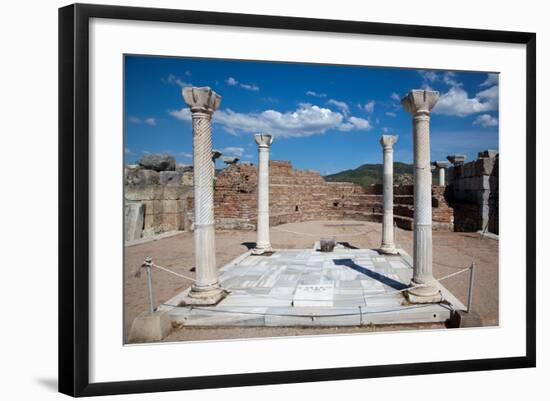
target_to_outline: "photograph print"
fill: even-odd
[[[338,65],[136,55],[124,55],[124,344],[344,334],[404,330],[452,330],[464,327],[499,326],[499,72],[492,71],[427,70],[378,66]]]

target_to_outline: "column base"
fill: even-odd
[[[261,247],[257,247],[252,250],[252,254],[255,255],[261,255],[267,253],[272,253],[273,251],[272,247],[270,246],[263,246]]]
[[[379,250],[380,253],[390,255],[396,255],[399,253],[396,247],[392,245],[391,246],[383,245],[382,246]]]
[[[225,290],[219,287],[212,287],[205,289],[204,288],[198,289],[193,286],[190,291],[184,299],[180,302],[179,306],[212,306],[217,304],[226,297],[229,293]]]
[[[428,285],[424,287],[413,287],[406,291],[406,295],[410,303],[440,303],[443,299],[440,290],[434,285]],[[416,285],[413,281],[410,285]]]

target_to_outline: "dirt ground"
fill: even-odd
[[[498,325],[499,307],[498,262],[499,244],[497,240],[482,237],[477,233],[433,232],[433,271],[436,278],[442,277],[469,266],[472,262],[476,261],[476,272],[473,296],[473,315],[480,318],[476,325],[490,326]],[[137,279],[134,274],[146,256],[151,256],[155,263],[187,276],[194,277],[193,233],[187,232],[171,237],[138,245],[126,246],[125,251],[125,287],[124,291],[125,325],[127,334],[134,318],[148,308],[146,280],[144,273]],[[280,225],[271,228],[271,241],[273,248],[310,248],[316,240],[333,238],[359,248],[376,248],[380,246],[381,224],[361,221],[313,221]],[[429,328],[441,328],[441,325],[431,325],[363,327],[304,328],[296,327],[265,327],[181,328],[173,331],[164,341],[202,340],[346,333],[372,331]],[[216,232],[216,249],[217,265],[221,267],[254,245],[256,235],[255,231],[224,230]],[[156,269],[153,273],[153,283],[157,305],[163,303],[192,284],[192,282]],[[442,284],[465,304],[467,299],[468,285],[468,272],[447,279]],[[412,231],[396,229],[396,244],[412,255]]]

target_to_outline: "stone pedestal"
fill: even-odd
[[[212,160],[211,116],[220,105],[221,97],[208,87],[193,87],[183,89],[183,96],[185,101],[189,106],[192,114],[193,134],[194,193],[194,215],[195,219],[194,230],[196,281],[182,303],[186,305],[213,305],[218,303],[227,293],[219,287],[215,253],[214,192],[213,188],[214,172]]]
[[[432,273],[432,203],[430,153],[430,132],[429,128],[430,112],[439,99],[439,93],[435,91],[413,90],[400,101],[404,107],[413,117],[414,187],[414,227],[413,250],[413,277],[411,281],[411,286],[407,294],[410,302],[417,303],[431,303],[441,301],[441,295]]]
[[[398,141],[398,136],[387,135],[383,135],[380,140],[380,142],[383,148],[383,214],[382,237],[382,242],[380,251],[385,254],[396,254],[398,253],[394,243],[394,234],[393,201],[393,145]]]
[[[172,328],[170,318],[166,312],[156,311],[152,313],[148,312],[143,312],[134,319],[128,337],[128,343],[136,343],[160,341],[166,337],[170,332]]]
[[[272,251],[270,240],[269,213],[269,150],[273,140],[272,135],[260,134],[256,134],[255,139],[258,146],[258,157],[257,205],[258,214],[257,219],[257,237],[256,246],[252,253],[256,254],[261,254]]]

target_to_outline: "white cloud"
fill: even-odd
[[[171,74],[166,78],[162,78],[162,82],[169,84],[176,85],[180,86],[182,88],[187,87],[191,87],[192,85],[193,84],[184,81],[180,78],[172,74]],[[186,74],[187,76],[187,71]]]
[[[156,119],[151,117],[143,119],[136,116],[130,116],[128,119],[129,122],[133,124],[142,124],[142,123],[146,124],[150,126],[155,126],[156,124]]]
[[[240,86],[241,87],[247,90],[254,91],[259,91],[260,88],[255,84],[247,84],[241,83]]]
[[[373,100],[371,101],[370,101],[365,104],[364,104],[362,108],[368,113],[372,113],[374,111],[375,101]]]
[[[150,126],[156,126],[156,120],[157,119],[149,117],[151,118],[146,118],[144,121],[144,123]]]
[[[487,87],[495,85],[498,85],[499,78],[499,74],[493,73],[489,73],[487,76],[486,80],[482,83],[479,85],[482,87]]]
[[[225,82],[230,86],[234,86],[238,85],[238,82],[235,78],[231,77],[230,77],[225,80]]]
[[[251,133],[256,132],[264,132],[284,137],[308,136],[314,134],[323,133],[329,129],[338,127],[343,119],[342,114],[320,107],[307,104],[301,104],[297,110],[283,113],[275,110],[266,110],[260,113],[240,113],[227,109],[216,112],[213,117],[213,122],[222,125],[226,131],[235,134],[239,132]]]
[[[314,91],[308,91],[307,90],[306,95],[315,97],[319,97],[322,98],[327,97],[327,94],[323,93],[319,93]]]
[[[336,99],[331,99],[326,103],[333,105],[341,110],[344,114],[346,117],[349,113],[349,107],[346,102],[335,100]]]
[[[391,117],[395,117],[398,115],[394,112],[391,112],[389,111],[384,114],[387,116]]]
[[[226,156],[231,156],[242,157],[243,154],[245,149],[242,147],[227,147],[223,149],[222,148],[222,153]]]
[[[463,86],[461,85],[463,84],[455,80],[456,76],[456,73],[452,72],[447,72],[443,74],[443,82],[450,86],[459,87]]]
[[[390,95],[390,96],[392,100],[398,101],[399,102],[401,101],[401,97],[398,93],[394,92]]]
[[[452,86],[447,93],[442,94],[438,102],[434,108],[433,113],[437,114],[458,116],[462,117],[477,113],[480,113],[495,110],[498,108],[498,87],[494,86],[490,88],[477,93],[473,98],[469,98],[468,93],[460,86]]]
[[[125,148],[124,151],[125,154],[131,154],[133,153],[130,148]]]
[[[476,125],[480,125],[485,128],[489,127],[493,127],[498,125],[498,119],[488,114],[483,114],[478,116],[477,117],[472,124]]]
[[[236,79],[234,77],[230,77],[225,80],[225,82],[230,86],[238,86],[244,89],[252,91],[258,91],[261,89],[255,84],[251,83],[249,84],[245,83],[241,83]]]
[[[192,153],[186,152],[181,152],[180,151],[179,156],[181,156],[188,159],[192,159],[193,157]]]
[[[424,81],[430,82],[434,82],[438,80],[439,78],[437,73],[433,71],[418,70],[418,72],[422,77]]]
[[[191,71],[187,70],[186,69],[185,74],[188,78],[189,77],[192,75]]]
[[[351,116],[346,120],[342,113],[333,111],[329,109],[307,103],[301,103],[296,110],[285,112],[270,109],[257,113],[240,113],[229,109],[219,110],[214,113],[212,119],[213,123],[222,126],[224,130],[231,134],[236,135],[243,133],[249,134],[259,132],[265,132],[280,137],[299,137],[322,134],[331,129],[343,131],[360,130],[368,130],[373,128],[368,120]],[[175,118],[184,121],[191,121],[191,114],[189,108],[183,108],[179,110],[170,110],[168,113]]]
[[[368,120],[352,116],[344,123],[339,126],[338,129],[345,132],[353,130],[370,130],[372,127],[369,121]]]
[[[191,121],[191,113],[189,108],[183,108],[179,110],[170,110],[168,113],[173,117],[180,120],[185,121]]]

